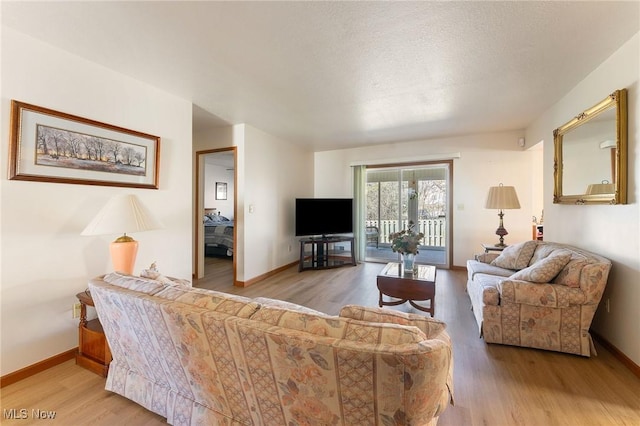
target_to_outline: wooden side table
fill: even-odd
[[[503,246],[500,246],[492,244],[484,244],[483,242],[482,246],[484,250],[485,253],[489,253],[491,251],[501,252],[507,247],[509,247],[507,245]]]
[[[87,311],[86,306],[94,306],[93,300],[88,290],[76,295],[81,304],[81,313],[79,327],[79,349],[76,355],[76,364],[104,377],[106,377],[112,357],[102,326],[98,318],[87,321],[86,315]]]

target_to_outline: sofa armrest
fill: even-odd
[[[547,283],[536,283],[519,280],[505,279],[498,284],[498,288],[501,298],[501,304],[507,303],[522,304],[533,306],[556,308],[564,308],[573,305],[586,304],[588,300],[585,293],[579,288],[572,288],[562,285]]]
[[[372,322],[390,323],[404,325],[408,325],[417,327],[426,335],[427,339],[434,339],[442,342],[446,344],[450,353],[449,358],[450,360],[447,373],[447,387],[449,391],[449,403],[454,406],[453,385],[453,356],[450,336],[445,332],[446,323],[433,318],[415,314],[396,311],[380,308],[355,305],[346,305],[341,310],[339,315],[340,317]],[[438,414],[445,409],[442,406]]]
[[[606,286],[608,277],[611,267],[611,263],[599,262],[600,263],[588,264],[583,267],[580,276],[580,287],[584,292],[588,303],[592,303],[596,304],[600,302]]]

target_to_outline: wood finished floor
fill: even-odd
[[[435,317],[447,322],[454,349],[454,366],[455,406],[449,406],[440,418],[439,426],[484,425],[568,425],[640,425],[640,381],[605,349],[597,344],[598,356],[589,359],[571,355],[499,345],[487,345],[478,336],[477,329],[465,291],[466,272],[458,270],[438,270]],[[166,425],[165,419],[120,396],[104,391],[104,379],[69,361],[27,379],[1,389],[2,424],[117,425]],[[378,294],[375,286],[376,276],[383,264],[367,264],[331,270],[297,272],[296,266],[248,288],[238,288],[231,285],[230,261],[207,258],[207,274],[195,286],[252,297],[262,296],[291,301],[335,315],[343,305],[350,303],[377,306]],[[28,418],[23,420],[7,420],[6,409],[28,409]],[[39,420],[32,417],[32,408],[56,412],[55,420]],[[393,308],[407,312],[421,313],[407,304]]]

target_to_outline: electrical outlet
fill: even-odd
[[[81,303],[77,302],[78,303],[74,303],[72,307],[72,318],[76,319],[79,318],[80,318],[81,312]]]

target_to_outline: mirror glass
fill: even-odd
[[[583,112],[564,125],[554,131],[555,154],[554,165],[555,176],[554,203],[579,204],[619,204],[626,203],[626,89],[615,92],[597,105]]]

